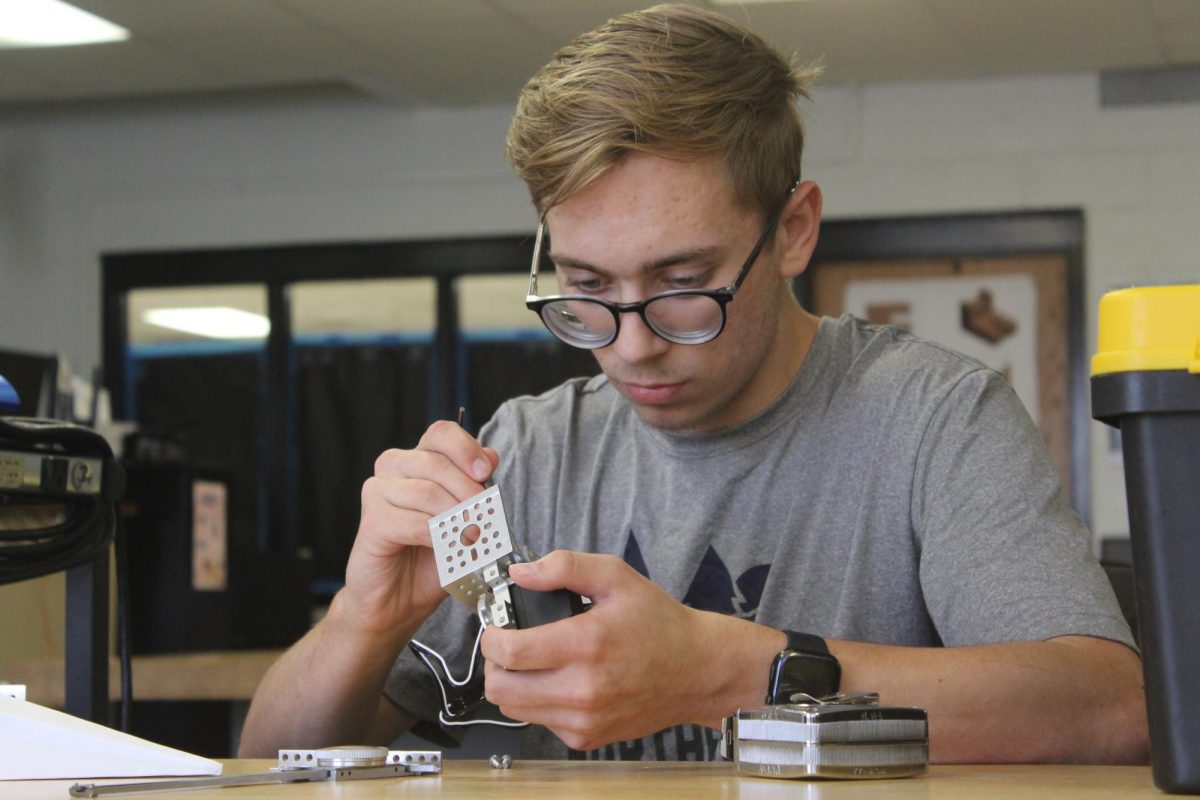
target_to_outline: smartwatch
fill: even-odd
[[[818,636],[790,631],[783,631],[787,637],[787,646],[775,657],[770,670],[766,701],[768,705],[793,703],[792,695],[803,694],[816,698],[821,698],[836,694],[840,684],[841,671],[839,662],[829,651],[824,639]]]

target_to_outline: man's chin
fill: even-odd
[[[713,416],[715,409],[708,407],[694,396],[695,387],[689,382],[650,384],[627,383],[609,378],[644,424],[666,431],[677,432],[697,431],[706,429],[705,422]]]
[[[711,417],[711,411],[700,409],[692,404],[649,405],[638,403],[626,397],[627,401],[644,424],[667,432],[689,432],[706,430],[705,420]]]
[[[688,420],[662,413],[662,409],[646,409],[635,406],[635,410],[642,422],[648,426],[664,431],[674,433],[689,432],[693,427]]]

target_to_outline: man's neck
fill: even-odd
[[[819,325],[819,318],[807,312],[796,303],[789,301],[780,315],[776,339],[768,358],[771,363],[763,365],[775,376],[768,405],[778,399],[792,382],[803,366],[811,350]]]
[[[749,393],[743,396],[732,420],[719,427],[732,427],[753,419],[771,407],[786,391],[804,364],[812,347],[819,325],[819,318],[804,311],[796,302],[788,300],[779,314],[772,342],[757,370],[762,379],[756,381]],[[693,432],[700,432],[716,428],[700,426]]]

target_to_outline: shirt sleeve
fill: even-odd
[[[965,375],[952,387],[933,414],[918,451],[914,474],[912,520],[920,545],[919,576],[927,608],[943,643],[947,646],[1044,639],[1065,635],[1091,635],[1135,646],[1110,584],[1093,554],[1089,532],[1072,510],[1038,431],[1012,388],[995,372],[981,368]]]

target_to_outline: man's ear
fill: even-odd
[[[781,245],[780,274],[787,279],[796,278],[805,271],[818,241],[822,204],[822,196],[819,187],[811,181],[805,181],[794,190],[785,207],[779,223],[779,234],[783,240]]]

